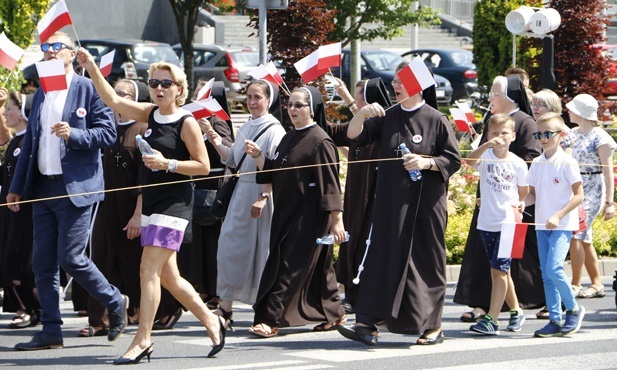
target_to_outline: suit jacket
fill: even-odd
[[[68,141],[61,140],[61,163],[65,187],[69,195],[100,191],[104,189],[103,174],[100,149],[112,145],[116,139],[116,132],[112,110],[105,106],[90,80],[75,74],[68,89],[68,93],[61,121],[69,122],[71,129]],[[45,95],[40,87],[34,96],[25,136],[18,162],[15,171],[14,179],[10,188],[10,192],[19,194],[23,200],[31,198],[39,176],[38,161],[38,154],[41,127],[40,118]],[[78,207],[89,206],[104,199],[104,192],[95,194],[79,195],[70,197],[73,204]],[[81,108],[85,109],[85,114]]]

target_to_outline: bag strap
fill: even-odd
[[[270,123],[261,131],[254,137],[253,141],[256,142],[268,129],[276,124],[277,123]],[[246,157],[247,153],[245,152],[238,163],[236,167],[235,171],[233,171],[233,174],[237,174],[239,171],[239,169],[241,166]]]

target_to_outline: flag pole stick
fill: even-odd
[[[3,87],[6,87],[10,81],[10,80],[14,73],[15,69],[12,69],[4,82]]]
[[[291,94],[291,93],[289,89],[283,80],[282,84],[283,88],[283,91],[287,93],[289,97]]]

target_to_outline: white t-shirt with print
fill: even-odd
[[[510,152],[506,158],[502,159],[495,156],[492,147],[482,154],[480,159],[475,166],[478,170],[480,175],[479,186],[480,184],[481,202],[477,225],[477,229],[485,231],[496,232],[501,231],[502,222],[514,222],[514,210],[512,206],[516,206],[519,201],[518,186],[527,186],[527,165],[521,158]]]

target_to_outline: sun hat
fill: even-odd
[[[599,106],[597,100],[589,94],[580,94],[575,96],[573,100],[566,104],[566,106],[570,111],[579,116],[587,120],[594,121],[598,121],[598,117],[597,113]]]

